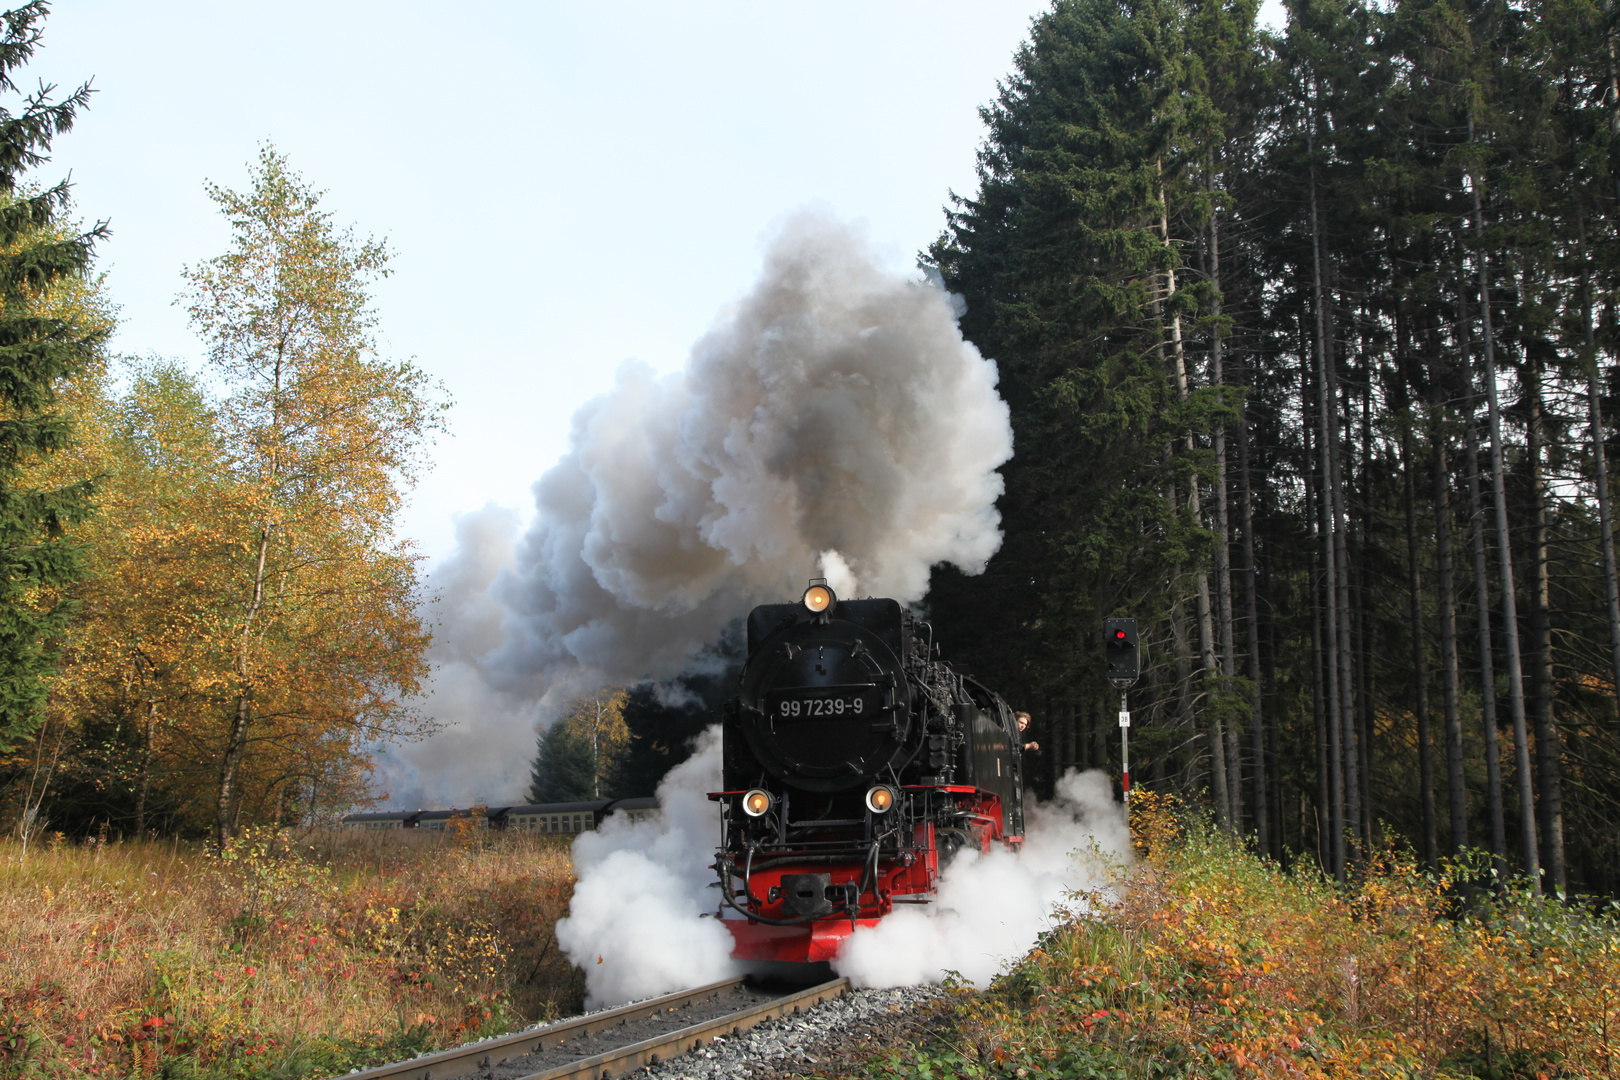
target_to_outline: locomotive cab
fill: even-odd
[[[965,848],[988,853],[996,843],[1015,849],[1022,840],[1022,749],[1012,712],[1001,698],[934,657],[931,629],[892,599],[839,600],[823,580],[815,579],[799,603],[761,605],[748,616],[748,657],[736,696],[726,706],[723,727],[723,791],[710,794],[726,808],[717,858],[722,918],[736,941],[736,959],[770,967],[828,962],[856,926],[873,924],[899,903],[931,903],[945,862]]]

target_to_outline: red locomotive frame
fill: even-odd
[[[743,888],[733,895],[738,905],[770,922],[723,911],[722,920],[734,939],[733,959],[745,962],[800,965],[831,962],[857,927],[873,927],[898,904],[928,904],[937,898],[941,861],[935,822],[922,821],[912,825],[912,844],[886,856],[880,854],[870,882],[865,882],[865,862],[842,863],[796,862],[787,854],[770,867],[755,871],[735,862],[732,869]],[[944,796],[969,817],[973,848],[987,855],[998,842],[1016,851],[1024,838],[1002,835],[1004,818],[999,795],[969,786],[943,785],[904,787],[906,794]],[[776,924],[788,918],[782,880],[790,875],[812,873],[819,869],[828,873],[833,889],[853,886],[860,891],[856,914],[838,913],[787,926]],[[710,800],[727,801],[742,797],[743,791],[710,793]]]

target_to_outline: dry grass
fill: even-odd
[[[21,848],[0,843],[0,1076],[309,1076],[445,1045],[578,1005],[581,980],[557,952],[552,928],[566,909],[574,878],[564,843],[526,835],[313,834],[245,837],[219,858],[173,842]]]
[[[1620,1073],[1620,920],[1535,896],[1519,882],[1488,891],[1481,859],[1429,876],[1401,853],[1386,853],[1348,889],[1303,871],[1290,877],[1199,821],[1181,830],[1172,815],[1144,800],[1133,815],[1133,832],[1152,852],[1132,878],[1125,901],[1059,927],[986,993],[959,992],[954,1033],[942,1047],[892,1058],[878,1074],[915,1079],[944,1077],[1335,1077],[1613,1078]]]

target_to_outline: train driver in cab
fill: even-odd
[[[1031,723],[1032,718],[1030,713],[1018,710],[1015,714],[1020,735],[1024,733]],[[1040,749],[1039,742],[1031,741],[1023,744],[1023,752],[1034,752]]]

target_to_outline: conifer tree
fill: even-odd
[[[1187,8],[1172,1],[1063,0],[1038,21],[997,101],[983,112],[990,132],[980,156],[978,193],[958,200],[946,233],[930,254],[949,286],[970,297],[963,332],[999,364],[1018,445],[1041,451],[1017,456],[1004,468],[1006,544],[982,580],[940,572],[932,595],[942,629],[959,636],[947,644],[973,649],[976,663],[994,654],[995,676],[1037,711],[1102,689],[1089,659],[1100,617],[1124,609],[1171,631],[1148,647],[1174,665],[1153,667],[1148,678],[1163,684],[1164,721],[1132,733],[1141,755],[1168,768],[1162,749],[1187,742],[1197,700],[1224,696],[1208,574],[1214,559],[1204,496],[1214,471],[1204,436],[1233,417],[1229,396],[1202,384],[1190,364],[1188,330],[1209,292],[1180,254],[1204,230],[1208,203],[1193,172],[1207,164],[1205,140],[1221,126],[1199,72],[1187,59]],[[1221,710],[1215,708],[1194,760],[1202,758],[1218,788],[1217,808],[1231,805]]]
[[[537,755],[532,765],[529,798],[538,804],[589,800],[594,797],[593,756],[588,734],[572,723],[558,722],[550,726],[537,740]]]
[[[21,186],[24,173],[47,160],[52,137],[69,129],[91,94],[87,83],[60,99],[45,85],[24,96],[18,111],[0,108],[0,409],[4,415],[0,427],[0,749],[29,737],[40,725],[56,654],[54,642],[74,612],[67,590],[80,575],[80,550],[64,538],[64,530],[92,512],[93,481],[83,480],[44,490],[29,483],[30,465],[71,445],[74,431],[56,408],[63,385],[95,364],[105,333],[47,313],[49,296],[62,280],[87,272],[95,242],[107,234],[104,225],[76,234],[62,220],[70,199],[66,181],[36,193]],[[19,95],[17,72],[35,52],[48,5],[42,0],[0,14],[0,91]]]

